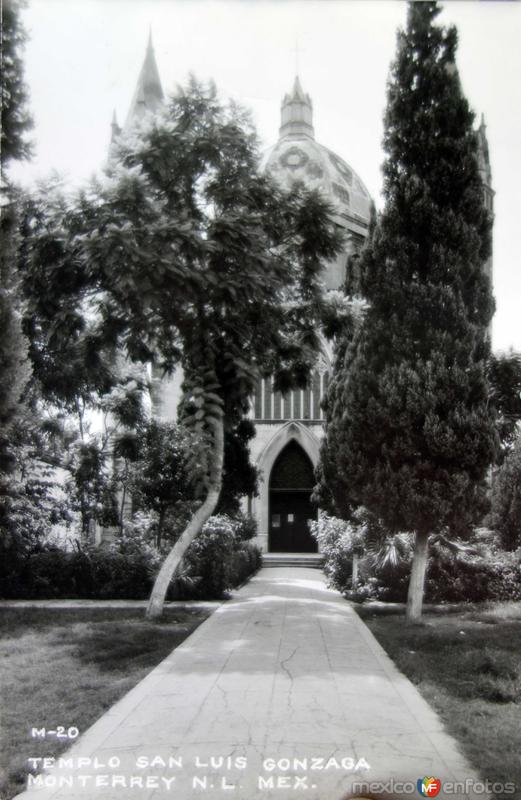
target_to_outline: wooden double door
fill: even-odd
[[[317,552],[317,544],[309,531],[308,522],[317,518],[317,512],[310,499],[311,490],[279,490],[271,489],[270,494],[270,509],[269,548],[270,552]]]
[[[307,553],[317,552],[317,544],[309,530],[308,522],[317,518],[317,510],[310,500],[315,482],[313,466],[308,456],[298,442],[291,440],[281,451],[272,468],[269,486],[269,540],[268,544],[270,552]]]

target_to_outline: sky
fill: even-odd
[[[291,87],[296,71],[313,101],[316,139],[339,154],[359,175],[380,208],[383,120],[389,67],[395,53],[396,30],[406,22],[406,4],[400,0],[31,0],[22,17],[30,37],[25,54],[25,68],[34,119],[35,156],[30,163],[13,167],[11,175],[26,185],[56,170],[78,185],[102,168],[110,139],[110,122],[114,108],[121,124],[125,119],[145,52],[148,36],[151,29],[164,91],[171,92],[192,72],[200,79],[213,79],[223,97],[232,97],[251,109],[263,146],[272,145],[278,138],[281,98]],[[495,197],[494,253],[494,291],[497,309],[493,324],[493,345],[495,350],[521,349],[521,70],[521,2],[494,2],[490,0],[451,0],[445,4],[439,21],[456,24],[459,32],[458,66],[463,89],[478,118],[484,113],[489,141]]]

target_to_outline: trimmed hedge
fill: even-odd
[[[49,599],[66,598],[89,599],[142,599],[147,597],[150,592],[154,577],[146,557],[141,555],[114,553],[102,548],[68,552],[54,547],[50,547],[33,553],[20,562],[18,571],[8,576],[3,575],[0,587],[2,597],[24,599]]]
[[[158,567],[157,556],[152,558],[149,552],[119,552],[103,547],[67,552],[52,545],[0,565],[0,596],[12,599],[46,599],[69,598],[94,599],[145,599],[149,596]],[[241,584],[260,567],[261,555],[258,547],[237,538],[235,528],[229,519],[224,517],[212,517],[189,549],[180,575],[173,581],[169,591],[168,599],[220,599],[231,589]]]

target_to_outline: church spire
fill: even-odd
[[[304,93],[298,76],[296,75],[292,91],[284,96],[281,106],[281,117],[280,138],[291,137],[296,137],[300,138],[304,136],[314,139],[313,116],[313,109],[312,102],[308,94]]]
[[[150,29],[147,48],[145,57],[126,121],[126,127],[140,117],[147,111],[156,111],[163,101],[164,95],[157,66],[152,39],[152,33]]]

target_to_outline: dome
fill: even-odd
[[[261,167],[271,173],[280,185],[288,188],[296,181],[302,181],[309,189],[319,189],[335,210],[335,221],[355,234],[366,237],[371,214],[372,200],[365,186],[354,170],[341,158],[326,147],[315,141],[312,120],[312,105],[309,95],[304,93],[297,77],[292,92],[283,98],[281,110],[281,124],[279,141],[264,154]]]

